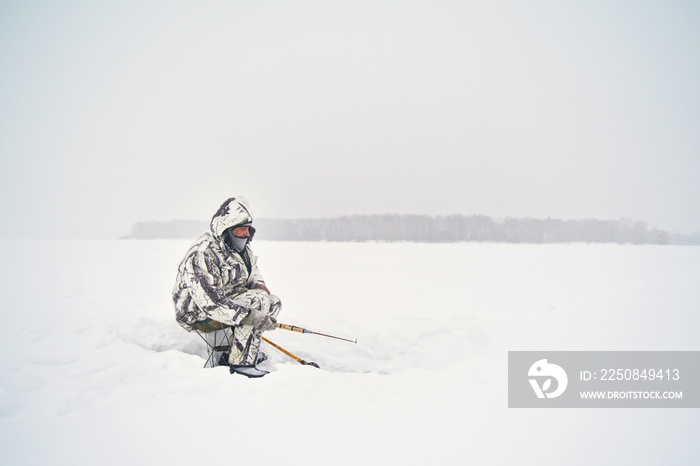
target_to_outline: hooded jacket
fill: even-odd
[[[257,260],[248,243],[242,253],[237,253],[227,244],[225,231],[230,228],[252,222],[253,218],[248,202],[243,197],[233,197],[223,203],[210,222],[210,231],[198,238],[188,251],[179,266],[176,281],[172,294],[177,322],[186,330],[191,331],[194,323],[208,318],[231,325],[238,325],[251,311],[236,303],[234,297],[265,284],[256,264]]]

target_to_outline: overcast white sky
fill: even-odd
[[[248,197],[258,217],[310,217],[382,213],[453,214],[525,217],[640,219],[660,228],[685,232],[700,231],[700,3],[692,1],[330,1],[148,1],[0,1],[0,236],[118,236],[128,233],[133,222],[148,220],[209,219],[224,199],[237,193]]]

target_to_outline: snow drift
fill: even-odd
[[[692,464],[697,462],[698,412],[689,409],[521,410],[507,408],[507,351],[512,350],[698,350],[700,287],[700,247],[667,246],[362,243],[255,242],[254,249],[269,287],[285,303],[279,321],[359,340],[354,344],[279,330],[266,334],[271,340],[320,365],[322,370],[300,365],[268,346],[264,350],[271,357],[262,366],[272,373],[258,381],[230,375],[225,368],[204,369],[204,348],[196,335],[184,332],[174,321],[170,294],[178,263],[191,241],[178,240],[68,241],[0,240],[0,251],[6,265],[0,272],[0,449],[4,463],[18,465],[245,463],[252,460],[265,465],[378,464]]]

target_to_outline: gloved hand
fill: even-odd
[[[270,315],[265,312],[257,310],[251,310],[250,314],[241,321],[241,325],[251,326],[260,331],[267,331],[275,329],[274,323],[276,323],[276,319]]]
[[[254,288],[264,290],[267,294],[271,294],[270,290],[267,288],[265,284],[259,284]]]

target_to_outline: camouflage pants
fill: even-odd
[[[251,326],[243,325],[236,325],[232,326],[215,320],[197,322],[194,327],[205,332],[228,327],[232,327],[232,339],[228,364],[235,365],[254,365],[261,342],[262,332]],[[281,302],[278,297],[259,290],[251,290],[237,296],[233,299],[237,304],[248,309],[265,312],[275,318],[281,310]],[[221,320],[230,320],[225,317]]]

